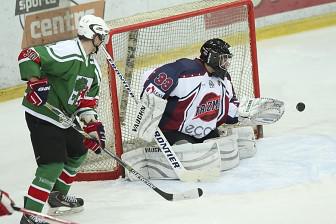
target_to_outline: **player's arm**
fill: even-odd
[[[284,112],[284,102],[276,99],[268,98],[250,98],[242,97],[239,102],[235,94],[233,85],[229,77],[225,82],[226,92],[226,98],[230,99],[228,104],[225,102],[228,106],[224,114],[226,115],[218,122],[218,126],[224,123],[227,124],[234,124],[239,122],[242,125],[246,126],[250,126],[270,124],[275,122],[279,120],[282,116]]]
[[[143,89],[141,96],[145,93],[143,92],[149,93],[153,93],[157,96],[164,99],[167,99],[172,91],[175,89],[178,84],[178,82],[179,68],[178,63],[174,62],[176,63],[172,63],[164,65],[163,66],[158,68],[151,73],[146,80],[144,84]]]
[[[223,94],[226,96],[223,96],[223,110],[222,114],[223,114],[220,118],[217,123],[217,127],[223,124],[234,124],[238,123],[238,118],[237,113],[239,104],[239,100],[237,99],[231,79],[229,75],[228,74],[223,83]]]
[[[42,52],[44,47],[37,47],[35,48],[31,48],[23,49],[18,56],[18,60],[21,78],[23,81],[27,81],[27,85],[26,98],[29,102],[37,106],[40,106],[46,103],[48,95],[50,88],[47,77],[41,75],[41,64],[43,63],[47,64],[49,60],[48,57],[44,57]]]
[[[150,74],[146,80],[144,84],[143,91],[141,95],[141,99],[137,108],[138,108],[135,118],[131,125],[131,132],[134,136],[150,142],[153,138],[153,136],[157,128],[165,109],[167,102],[166,100],[169,96],[172,91],[176,88],[178,81],[178,77],[179,71],[175,63],[170,63],[172,64],[167,64],[157,69]]]
[[[100,153],[102,148],[105,148],[105,129],[103,123],[99,119],[98,113],[97,113],[96,109],[98,105],[99,93],[101,74],[98,66],[95,71],[96,75],[95,74],[96,79],[94,80],[92,85],[88,91],[84,93],[84,95],[79,98],[77,102],[77,109],[76,113],[80,120],[84,125],[84,131],[89,134],[93,138],[84,138],[84,144],[86,148],[91,150],[98,154]]]

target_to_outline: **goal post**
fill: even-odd
[[[112,28],[109,35],[109,41],[106,48],[113,58],[120,72],[124,75],[137,99],[142,91],[143,75],[164,64],[172,62],[180,58],[198,58],[200,48],[205,41],[212,38],[222,38],[230,44],[233,57],[229,70],[238,99],[243,96],[252,97],[260,97],[257,56],[255,25],[252,1],[248,0],[232,1],[234,0],[220,1],[214,0],[212,1],[203,1],[181,5],[170,8],[113,21],[109,24]],[[98,54],[98,60],[102,68],[103,77],[102,79],[98,111],[100,118],[105,125],[106,133],[106,146],[120,157],[124,152],[138,148],[155,145],[155,143],[147,143],[139,139],[135,139],[130,133],[129,126],[136,115],[137,107],[133,99],[129,97],[118,77],[113,70],[107,65],[105,57]],[[122,169],[109,157],[102,155],[96,155],[90,152],[87,159],[79,170],[77,180],[87,180],[116,179],[122,175]],[[263,133],[260,126],[256,131],[259,135]]]

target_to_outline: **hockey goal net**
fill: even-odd
[[[200,47],[206,40],[217,37],[222,38],[230,44],[234,56],[229,69],[238,98],[244,95],[250,97],[259,97],[259,89],[253,5],[251,1],[244,0],[238,1],[219,1],[213,0],[186,4],[158,11],[143,14],[110,22],[111,29],[109,42],[106,47],[113,58],[118,68],[127,80],[137,98],[142,90],[141,81],[141,76],[149,70],[183,57],[190,58],[198,57]],[[130,135],[128,126],[132,121],[135,115],[136,105],[133,99],[129,97],[121,82],[108,65],[103,55],[97,55],[103,75],[98,111],[107,133],[107,148],[120,156],[123,152],[151,144],[147,144],[139,139],[135,139]],[[116,179],[122,175],[122,168],[106,154],[96,155],[90,153],[86,161],[81,167],[77,179],[84,180]]]

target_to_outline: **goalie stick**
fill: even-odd
[[[144,177],[138,172],[125,162],[113,153],[104,148],[102,150],[114,159],[121,165],[140,180],[164,198],[169,201],[173,201],[189,199],[193,199],[201,197],[203,194],[203,192],[201,188],[194,189],[181,193],[168,193],[155,186],[154,184]],[[78,124],[73,121],[75,120],[69,117],[68,117],[60,110],[47,102],[45,105],[47,108],[60,118],[61,122],[63,122],[67,125],[72,124],[71,127],[72,127],[77,131],[87,138],[92,138],[92,137],[82,130],[82,129]]]
[[[162,132],[158,126],[153,137],[170,165],[178,177],[182,181],[198,181],[211,180],[218,177],[218,172],[212,172],[209,170],[205,171],[195,170],[187,170],[183,165],[175,153],[173,149]],[[112,58],[103,45],[99,48],[101,48],[105,55],[108,62],[118,76],[122,82],[129,95],[133,98],[136,104],[139,104],[127,81],[121,73],[115,64]]]

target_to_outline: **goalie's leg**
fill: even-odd
[[[252,127],[241,127],[237,128],[227,128],[221,129],[220,137],[215,138],[206,140],[206,142],[216,142],[217,145],[220,152],[221,158],[221,170],[223,171],[231,169],[239,165],[240,160],[253,157],[256,153],[257,149],[255,139],[254,132]]]
[[[205,143],[193,144],[189,143],[174,145],[173,148],[177,155],[181,160],[182,164],[189,170],[197,170],[202,173],[204,173],[204,178],[201,180],[212,180],[220,175],[220,154],[216,143],[211,142]],[[145,147],[127,152],[122,155],[122,159],[134,167],[144,176],[151,179],[178,179],[178,177],[168,163],[158,147]],[[128,172],[125,172],[130,180],[137,180],[139,179]]]

